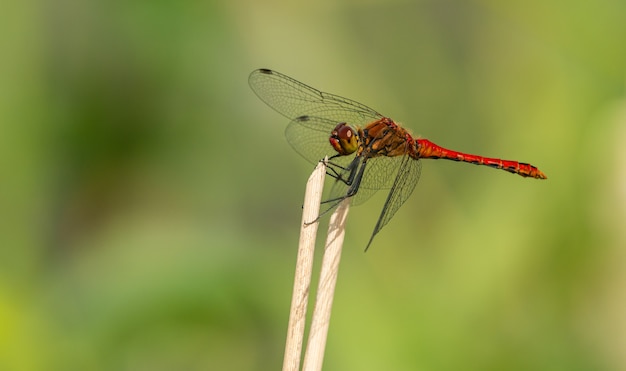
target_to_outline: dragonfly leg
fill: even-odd
[[[326,174],[338,180],[343,181],[343,180],[340,173],[332,167],[327,165],[327,169],[331,169],[330,170],[326,170]],[[344,182],[345,184],[345,181]]]
[[[341,181],[349,186],[347,192],[343,195],[322,201],[321,204],[331,204],[325,211],[321,212],[317,219],[305,224],[310,224],[318,221],[320,218],[340,204],[344,200],[353,196],[357,193],[363,176],[366,164],[366,160],[364,159],[355,158],[355,161],[352,162],[349,167],[351,169],[349,178],[346,180],[341,179],[340,173],[336,181]]]
[[[345,184],[346,181],[342,179],[341,173],[344,172],[348,171],[348,168],[342,166],[338,164],[333,162],[332,159],[333,159],[340,156],[339,155],[335,155],[331,157],[326,161],[325,162],[325,164],[327,168],[326,174],[338,180],[342,180]]]
[[[350,185],[347,192],[346,197],[351,197],[355,195],[358,191],[364,172],[367,163],[367,159],[365,157],[361,162],[360,166],[357,171],[352,171],[350,175],[349,181],[348,185]]]
[[[317,222],[320,218],[339,205],[342,201],[355,195],[358,191],[364,172],[367,160],[356,156],[347,168],[346,168],[327,162],[327,165],[333,165],[328,167],[336,175],[328,174],[335,178],[337,182],[341,181],[348,186],[347,192],[343,195],[322,201],[321,204],[331,204],[327,209],[320,213],[320,215],[314,220],[303,224],[308,225]],[[331,166],[336,166],[339,168],[344,170],[343,172],[349,171],[348,179],[343,179],[342,174]]]
[[[318,222],[321,217],[322,217],[339,205],[344,199],[348,198],[347,196],[343,196],[343,197],[336,198],[331,200],[322,201],[322,204],[331,202],[335,202],[319,214],[318,217],[313,220],[309,222],[304,222],[303,224],[307,226],[314,223]]]
[[[345,185],[350,186],[353,184],[356,175],[359,168],[359,166],[362,161],[361,157],[355,157],[346,168],[342,166],[331,162],[327,162],[327,167],[332,173],[332,174],[327,170],[327,174],[339,181],[343,182]],[[347,179],[343,176],[348,173]]]

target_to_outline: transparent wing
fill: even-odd
[[[329,143],[330,132],[340,123],[346,123],[356,128],[384,118],[380,113],[360,103],[350,99],[320,91],[280,73],[266,69],[260,69],[252,72],[249,77],[249,85],[258,97],[273,109],[291,120],[285,131],[288,142],[301,155],[310,162],[315,163],[326,156],[332,157],[337,154]],[[363,171],[360,184],[357,180],[356,191],[351,202],[356,205],[364,202],[380,189],[391,189],[368,245],[372,242],[373,238],[389,221],[414,190],[420,175],[420,162],[407,156],[358,158],[353,154],[346,156],[337,156],[331,160],[331,166],[334,171],[328,173],[343,180],[350,179],[350,175]],[[331,210],[339,201],[347,196],[351,186],[338,179],[332,189],[328,203]]]
[[[421,162],[406,155],[402,157],[400,167],[378,220],[371,237],[366,247],[366,251],[376,235],[391,219],[397,211],[400,208],[413,192],[418,182],[421,170]]]
[[[287,76],[269,69],[259,69],[252,72],[249,77],[249,85],[259,98],[272,108],[289,119],[294,120],[302,116],[312,116],[330,121],[336,124],[344,122],[353,125],[361,125],[382,118],[381,114],[362,104],[350,99],[320,91]]]
[[[331,132],[335,127],[337,123],[329,119],[312,116],[300,116],[289,123],[285,130],[285,137],[294,150],[311,163],[315,164],[326,156],[330,157],[338,154],[329,143],[329,139]],[[356,154],[336,157],[333,161],[343,167],[347,166],[352,160]]]
[[[404,156],[396,157],[376,157],[368,159],[365,165],[364,173],[356,194],[353,197],[351,204],[356,206],[363,203],[376,193],[378,190],[391,188],[394,182],[395,177],[402,163]],[[337,179],[334,184],[330,194],[330,199],[337,199],[347,194],[349,186]],[[346,169],[341,174],[342,179],[347,179],[349,176],[350,169]],[[360,166],[363,166],[361,161]]]

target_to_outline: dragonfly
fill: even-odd
[[[278,72],[268,69],[257,69],[250,74],[248,82],[252,90],[267,105],[290,120],[285,130],[287,141],[302,157],[314,164],[327,157],[327,174],[336,179],[331,190],[329,199],[323,202],[331,205],[326,211],[331,210],[348,197],[355,206],[367,200],[379,190],[388,190],[387,198],[365,250],[369,248],[374,238],[389,221],[414,191],[421,173],[421,159],[443,159],[488,166],[525,177],[539,179],[547,179],[546,175],[536,167],[528,163],[473,155],[444,148],[426,139],[415,138],[404,128],[392,119],[363,104],[341,96],[323,92]]]

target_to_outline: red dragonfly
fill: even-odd
[[[546,175],[534,166],[527,163],[485,157],[453,151],[437,145],[426,139],[417,139],[393,120],[362,104],[350,99],[320,91],[275,71],[267,69],[257,69],[249,75],[249,84],[258,97],[276,111],[291,120],[285,131],[286,139],[296,151],[313,164],[328,156],[328,174],[336,179],[329,199],[323,202],[331,204],[329,211],[347,197],[353,197],[352,204],[359,204],[371,197],[377,190],[390,189],[387,198],[371,237],[366,247],[368,249],[374,237],[389,221],[414,190],[419,178],[421,169],[420,159],[445,159],[489,166],[526,177],[546,179]]]

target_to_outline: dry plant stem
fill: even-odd
[[[345,223],[349,207],[350,200],[349,198],[342,201],[330,218],[329,229],[322,264],[318,289],[304,362],[303,371],[319,371],[322,367],[327,336],[330,318],[342,247],[345,234]]]
[[[325,165],[321,160],[311,175],[307,183],[304,202],[300,237],[291,306],[283,365],[283,371],[295,371],[299,370],[304,334],[305,323],[312,269],[315,245],[315,240],[319,224],[318,219],[326,169]]]

